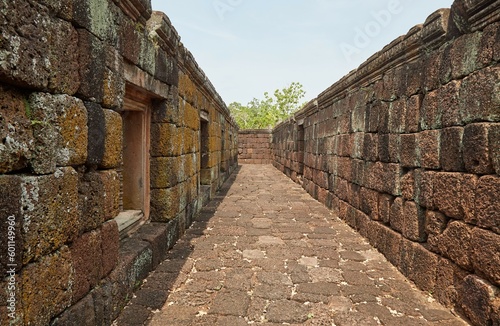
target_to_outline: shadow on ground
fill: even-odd
[[[233,172],[224,183],[213,198],[208,202],[194,218],[191,226],[167,254],[167,258],[153,271],[149,275],[143,282],[140,288],[135,292],[133,297],[113,324],[119,326],[131,326],[146,325],[153,314],[153,311],[159,310],[163,307],[176,284],[180,282],[184,282],[192,267],[186,264],[187,260],[192,253],[194,248],[191,244],[191,240],[201,237],[207,228],[208,221],[212,218],[234,182],[241,168],[241,164]]]

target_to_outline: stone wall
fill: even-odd
[[[150,0],[38,0],[15,0],[0,3],[0,179],[0,273],[7,276],[0,285],[0,325],[109,325],[132,295],[132,291],[161,260],[167,251],[189,225],[201,206],[217,189],[237,164],[237,145],[238,129],[224,103],[190,54],[182,45],[177,33],[163,13],[152,12]],[[130,220],[139,230],[130,235],[119,231],[125,223],[118,218],[131,211],[137,213],[138,220]]]
[[[290,120],[278,125],[273,132],[274,165],[304,187],[313,196],[337,212],[339,217],[356,229],[386,256],[397,268],[420,288],[432,294],[440,302],[454,308],[476,325],[497,325],[500,321],[500,126],[500,5],[498,1],[476,1],[456,0],[451,9],[435,11],[422,25],[418,25],[374,55],[358,68],[323,92]]]
[[[248,164],[272,164],[272,158],[271,141],[272,131],[267,129],[259,129],[257,130],[239,130],[238,155],[238,159],[239,163]]]

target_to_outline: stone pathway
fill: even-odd
[[[233,326],[253,324],[272,325],[420,325],[468,325],[433,300],[430,296],[418,290],[397,271],[383,256],[370,246],[366,240],[337,218],[324,206],[310,197],[304,190],[270,165],[243,165],[237,175],[233,175],[225,196],[219,196],[212,201],[182,239],[169,254],[168,258],[151,274],[115,323],[119,325],[211,325]]]

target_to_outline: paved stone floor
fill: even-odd
[[[253,324],[278,325],[468,325],[433,300],[430,296],[418,290],[409,282],[379,253],[360,236],[302,189],[270,165],[243,165],[237,174],[232,176],[232,185],[226,187],[226,196],[221,195],[209,204],[197,221],[170,253],[168,258],[152,273],[116,322],[119,325],[222,325],[233,326]]]

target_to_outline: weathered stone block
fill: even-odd
[[[404,132],[406,121],[405,123],[406,113],[406,99],[402,98],[391,103],[389,107],[389,118],[388,127],[390,133],[400,133]]]
[[[151,219],[156,222],[164,222],[175,218],[180,211],[180,205],[181,196],[180,189],[179,185],[171,188],[165,189],[153,189],[151,192]]]
[[[484,69],[472,74],[464,79],[461,86],[460,95],[460,107],[463,117],[463,121],[467,123],[479,121],[491,121],[495,122],[500,120],[500,67],[493,67]]]
[[[120,246],[119,257],[121,258],[115,272],[114,270],[110,277],[113,277],[115,273],[120,275],[123,271],[127,278],[120,281],[124,281],[128,289],[133,290],[137,288],[142,280],[147,276],[152,269],[153,252],[149,243],[135,238],[130,238],[123,241]]]
[[[122,124],[122,118],[120,114],[114,111],[105,109],[104,108],[105,134],[104,151],[102,159],[99,166],[104,169],[115,168],[120,166],[122,162],[123,135]]]
[[[92,326],[97,324],[95,317],[95,310],[93,297],[90,294],[68,309],[62,314],[55,319],[51,324],[53,326]]]
[[[386,194],[379,194],[379,201],[378,205],[379,209],[379,217],[378,215],[379,220],[386,224],[388,224],[390,220],[390,217],[391,207],[394,201],[394,197],[390,195]]]
[[[33,93],[29,98],[29,108],[31,115],[35,144],[34,157],[32,158],[31,165],[34,172],[40,174],[54,173],[56,166],[79,165],[84,164],[87,158],[87,142],[88,138],[87,119],[87,111],[82,101],[73,97],[65,95],[53,95],[46,93]]]
[[[397,96],[396,92],[397,93],[399,85],[395,82],[396,78],[396,73],[394,69],[387,70],[384,75],[382,81],[383,82],[383,86],[378,86],[380,87],[381,99],[387,101],[389,101]]]
[[[185,109],[185,113],[184,118],[185,126],[193,130],[199,130],[200,120],[200,116],[198,110],[194,107],[188,104],[187,104]]]
[[[73,278],[73,269],[71,263],[70,253],[67,247],[63,247],[61,250],[49,256],[44,257],[36,263],[26,266],[21,273],[22,295],[20,299],[23,305],[24,321],[24,325],[48,325],[52,318],[58,315],[71,305]]]
[[[423,131],[417,134],[418,151],[420,164],[421,168],[434,169],[440,169],[440,130],[426,130],[428,131]]]
[[[58,17],[61,17],[65,14],[63,13],[67,7],[72,5],[68,3],[70,1],[68,0],[64,0],[60,1],[54,0],[42,0],[38,1],[38,3],[44,6],[52,12],[52,13],[57,14]]]
[[[356,223],[357,222],[356,218],[357,214],[357,209],[350,205],[348,205],[345,219],[346,223],[354,229],[359,230],[359,229]]]
[[[452,79],[460,79],[479,69],[481,65],[478,58],[481,40],[481,33],[477,32],[476,33],[466,34],[459,37],[454,41],[451,50],[450,55],[452,71],[451,74]]]
[[[441,59],[442,51],[433,51],[425,56],[425,63],[424,67],[425,71],[423,84],[426,91],[431,91],[436,89],[440,86],[439,75],[439,70]]]
[[[489,143],[488,148],[491,161],[497,175],[500,175],[500,124],[491,124],[488,131]]]
[[[363,157],[362,156],[364,145],[364,133],[359,132],[361,133],[356,133],[350,134],[351,138],[350,142],[352,146],[350,156],[353,158],[359,159]],[[318,148],[319,153],[324,153],[324,151],[320,148]]]
[[[328,189],[328,173],[321,171],[315,170],[314,177],[314,182],[320,187],[326,189]]]
[[[433,181],[434,205],[447,216],[457,219],[464,219],[468,220],[474,217],[474,199],[477,180],[477,176],[458,173],[437,173]]]
[[[409,278],[413,275],[413,271],[415,260],[415,243],[402,237],[400,249],[400,263],[398,267],[402,274]]]
[[[445,230],[449,220],[445,215],[439,212],[435,211],[426,211],[425,226],[425,231],[430,235],[438,235],[442,234],[444,230]]]
[[[500,251],[500,235],[476,227],[472,232],[472,246],[474,251],[473,260],[473,265],[475,270],[480,272],[487,277],[487,279],[498,286],[500,283],[500,269],[497,267],[500,266],[500,258],[498,254]]]
[[[191,129],[187,128],[179,128],[180,135],[178,136],[182,138],[182,145],[183,145],[181,154],[186,154],[195,152],[196,147],[195,142],[195,134],[196,132]]]
[[[153,188],[169,188],[175,186],[179,181],[179,171],[181,167],[181,157],[158,157],[151,159],[151,184]]]
[[[101,230],[101,239],[102,259],[101,278],[107,276],[114,269],[118,262],[119,257],[120,237],[117,223],[113,220],[103,224]]]
[[[494,176],[485,176],[480,178],[475,191],[475,205],[474,209],[475,213],[470,221],[483,228],[491,229],[498,234],[500,234],[500,221],[499,217],[500,207],[500,177]]]
[[[366,114],[366,108],[365,103],[361,103],[363,104],[356,106],[355,105],[351,111],[351,132],[364,132],[365,130]]]
[[[438,49],[440,50],[439,71],[439,80],[441,84],[445,84],[449,83],[452,79],[451,55],[452,44],[453,43],[449,43]]]
[[[402,233],[404,237],[410,240],[419,242],[423,242],[426,240],[425,225],[425,211],[419,206],[415,202],[409,201],[404,202],[403,213],[404,214],[403,221],[403,226]]]
[[[177,84],[178,74],[179,74],[178,70],[179,66],[175,56],[168,55],[166,51],[160,51],[162,50],[156,52],[155,71],[155,77],[159,80],[168,84],[173,85]]]
[[[23,235],[24,245],[23,260],[24,264],[37,259],[58,249],[69,240],[73,239],[76,235],[78,231],[78,189],[77,185],[78,179],[77,173],[71,168],[60,168],[52,175],[36,177],[32,176],[23,176],[22,181],[20,185],[22,193],[19,204],[22,205],[21,216],[23,220]]]
[[[403,238],[400,234],[386,227],[382,226],[378,224],[380,226],[378,236],[379,238],[377,247],[394,266],[400,266],[400,261],[402,242]],[[372,226],[377,224],[378,223],[373,223]]]
[[[84,29],[78,29],[78,37],[79,71],[81,79],[80,86],[77,93],[87,100],[101,103],[103,99],[103,93],[104,89],[103,84],[105,80],[104,76],[105,68],[105,48],[101,40],[86,30]],[[109,1],[101,1],[106,3]],[[95,58],[101,58],[100,60]]]
[[[401,136],[393,134],[379,134],[378,145],[378,152],[380,159],[380,161],[385,162],[391,162],[395,163],[400,162],[401,158]]]
[[[0,144],[0,173],[5,173],[21,169],[27,167],[28,163],[32,156],[32,152],[34,144],[31,122],[31,112],[29,103],[21,93],[6,87],[0,85],[0,107],[2,108],[0,112],[0,138],[2,141]]]
[[[156,67],[157,54],[159,50],[153,42],[149,37],[140,37],[140,43],[139,62],[138,66],[143,70],[153,76],[155,75]]]
[[[72,303],[76,303],[88,293],[100,280],[102,272],[101,270],[102,264],[101,232],[92,231],[84,234],[74,241],[70,248],[72,265],[74,272],[74,279]]]
[[[463,147],[462,143],[464,132],[464,128],[460,127],[452,127],[448,128],[441,129],[440,148],[440,164],[443,170],[452,172],[453,171],[465,171],[465,167],[463,155]]]
[[[335,189],[333,189],[334,194],[340,199],[344,201],[347,201],[348,199],[348,182],[345,180],[339,177],[337,180]]]
[[[436,176],[436,172],[431,171],[415,170],[415,201],[421,206],[431,209],[435,209],[436,206],[434,202],[434,188],[433,184]]]
[[[439,96],[437,91],[433,91],[426,94],[423,100],[422,105],[420,111],[420,128],[423,130],[437,129],[441,128],[441,119],[442,113],[439,106]]]
[[[121,24],[118,27],[118,31],[121,42],[119,44],[119,50],[121,55],[135,65],[139,64],[140,47],[141,37],[144,37],[144,31],[139,28],[140,26],[133,21],[128,19],[123,19]]]
[[[492,304],[498,294],[499,289],[486,281],[475,275],[470,275],[465,278],[463,285],[458,289],[459,297],[459,301],[462,309],[473,324],[480,325],[492,325]]]
[[[152,223],[143,226],[133,237],[146,241],[150,244],[152,251],[152,263],[153,269],[161,263],[166,257],[167,252],[169,248],[167,238],[168,228],[165,223]]]
[[[128,286],[126,270],[124,270],[123,265],[119,265],[102,283],[91,292],[94,301],[96,325],[110,325],[119,315],[127,303],[126,299],[132,295],[132,290],[128,288]]]
[[[436,239],[439,250],[443,255],[451,260],[464,269],[471,271],[473,270],[472,261],[473,254],[472,239],[472,228],[463,222],[454,221],[449,223],[447,227],[442,234]]]
[[[404,205],[403,200],[401,197],[397,197],[394,201],[391,207],[389,221],[390,219],[390,225],[393,230],[400,232],[402,232],[404,225]]]
[[[367,122],[365,126],[366,127],[366,131],[372,133],[377,133],[378,131],[379,125],[380,103],[379,101],[375,101],[374,103],[370,104],[368,104],[367,111]],[[383,84],[380,81],[379,84]]]
[[[417,60],[409,62],[408,63],[405,68],[404,75],[407,83],[400,83],[402,94],[410,96],[420,93],[423,87],[424,83],[425,74],[422,68],[423,64],[424,66],[425,59],[419,57]],[[414,43],[409,40],[407,42],[413,46],[416,42],[421,46],[421,35],[420,30],[416,29],[416,32],[411,36],[415,42]],[[412,33],[411,30],[407,36]]]
[[[436,282],[438,267],[439,257],[436,255],[425,249],[422,245],[414,243],[413,245],[414,249],[414,260],[412,264],[413,267],[410,275],[410,279],[413,280],[419,289],[433,293],[436,286]]]
[[[104,156],[106,145],[106,118],[103,110],[101,106],[95,103],[89,102],[84,102],[87,110],[88,116],[87,128],[88,126],[87,164],[92,165],[96,165],[101,164],[102,160]]]
[[[492,174],[494,171],[490,158],[488,144],[489,146],[488,135],[489,124],[470,124],[465,127],[463,139],[464,157],[465,166],[468,172],[479,174]]]
[[[349,158],[341,157],[340,156],[337,160],[337,172],[336,172],[338,176],[346,180],[352,180],[352,174],[353,174],[351,162]],[[366,165],[368,166],[372,166],[375,164],[370,163]],[[306,168],[306,172],[308,170],[307,166]]]
[[[415,196],[415,177],[414,170],[410,170],[410,171],[404,174],[401,178],[401,183],[402,195],[405,200],[414,200]]]
[[[98,171],[102,184],[104,193],[103,194],[103,206],[104,220],[106,221],[115,218],[119,214],[120,210],[120,178],[118,172],[115,170],[108,170],[104,171]]]
[[[401,137],[401,158],[400,156],[401,166],[411,168],[420,166],[418,154],[417,139],[416,134],[402,134]]]
[[[196,153],[192,153],[185,156],[185,162],[184,164],[185,168],[184,170],[187,177],[188,178],[193,176],[197,173],[198,169],[197,164],[197,155]]]
[[[368,238],[368,233],[372,223],[373,223],[368,215],[364,214],[361,210],[356,210],[355,215],[355,224],[359,233],[362,237]]]
[[[462,124],[462,118],[460,110],[460,104],[459,93],[461,85],[461,81],[452,81],[438,89],[438,105],[442,114],[441,121],[443,127],[447,127],[458,126]]]
[[[360,186],[352,183],[351,182],[348,186],[348,193],[347,195],[348,201],[354,208],[359,209],[360,207]],[[317,190],[315,184],[315,191]]]
[[[376,191],[366,188],[362,187],[360,191],[360,200],[361,202],[360,207],[363,212],[370,216],[371,220],[379,220],[379,210],[378,203],[379,195]]]
[[[405,122],[405,127],[403,131],[406,133],[414,133],[419,131],[420,111],[422,104],[423,99],[423,95],[414,95],[407,99],[406,108],[406,115],[404,120]]]
[[[79,212],[79,228],[81,233],[87,232],[99,228],[105,220],[105,215],[106,211],[105,206],[105,188],[103,183],[102,176],[99,172],[79,172],[78,190],[79,202],[78,206]]]
[[[381,188],[377,189],[377,187],[375,187],[376,190],[390,194],[394,196],[401,196],[401,186],[400,182],[401,182],[402,169],[400,164],[382,164],[382,172],[381,176],[382,180],[381,184]]]
[[[102,105],[107,108],[116,109],[121,108],[123,103],[123,99],[125,94],[125,80],[122,74],[119,73],[108,68],[104,69],[103,77],[104,79],[102,84],[103,86],[103,99]]]
[[[159,100],[153,101],[152,122],[157,123],[168,123],[179,124],[179,116],[178,111],[179,103],[179,99],[177,87],[171,86],[169,90],[168,96],[166,100]]]
[[[440,254],[441,252],[439,248],[439,237],[444,231],[449,221],[448,217],[441,213],[436,211],[427,211],[425,218],[425,231],[428,237],[427,240],[427,248],[432,251]]]
[[[0,39],[5,40],[0,47],[0,57],[4,58],[0,70],[0,78],[9,83],[38,90],[48,90],[61,93],[74,94],[78,88],[79,82],[78,68],[77,33],[70,23],[53,17],[47,8],[37,4],[33,4],[25,0],[14,3],[5,3],[0,14],[5,28],[2,28]],[[29,28],[25,26],[43,26],[43,28]]]
[[[116,42],[118,34],[115,22],[122,16],[118,14],[118,9],[113,1],[85,0],[73,1],[73,21],[79,26],[83,27],[102,40],[112,44],[117,44]]]
[[[463,283],[464,278],[468,275],[468,273],[447,259],[443,258],[440,258],[438,263],[436,283],[435,290],[435,295],[439,302],[447,306],[452,307],[458,307],[458,294],[457,289],[461,288]]]
[[[174,124],[164,123],[159,123],[157,124],[152,124],[151,131],[151,152],[152,156],[178,156],[181,154],[183,146],[183,139],[180,134],[178,128]],[[214,150],[210,147],[211,151]]]
[[[497,61],[500,57],[500,29],[498,23],[487,25],[483,32],[481,41],[480,50],[478,54],[478,58],[480,63],[485,66],[493,61]]]
[[[379,159],[378,154],[378,147],[379,139],[377,134],[369,133],[365,133],[364,136],[364,146],[362,158],[369,161],[376,161]]]

